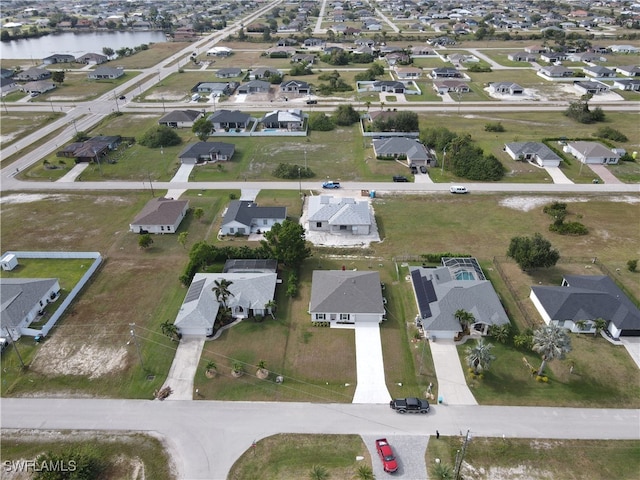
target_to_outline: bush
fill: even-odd
[[[595,136],[601,138],[607,139],[618,142],[627,142],[628,140],[627,136],[609,126],[603,126],[598,129],[594,135]]]
[[[308,124],[309,130],[316,131],[332,131],[335,127],[333,121],[330,117],[325,114],[321,112],[313,112],[309,117]]]
[[[296,273],[295,272],[291,272],[288,277],[287,282],[287,288],[286,295],[292,298],[297,296],[298,292],[298,277]]]
[[[503,132],[506,130],[505,129],[501,122],[492,122],[485,124],[484,130],[488,132]]]
[[[280,163],[272,173],[275,177],[280,178],[288,179],[309,178],[313,178],[315,175],[313,171],[307,167],[302,167],[295,164],[290,164]]]
[[[152,148],[166,147],[178,145],[183,141],[175,131],[175,130],[169,127],[159,125],[147,131],[139,141],[140,144],[147,147]]]
[[[627,269],[631,272],[636,272],[637,270],[638,259],[633,259],[628,261],[627,262]]]
[[[579,222],[570,222],[566,223],[560,222],[558,223],[554,222],[549,226],[549,230],[558,233],[562,235],[574,235],[579,236],[588,234],[588,229],[584,225]]]

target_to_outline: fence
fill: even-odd
[[[514,286],[513,285],[506,274],[504,272],[501,266],[497,257],[493,257],[492,262],[496,270],[505,284],[515,302],[518,309],[528,328],[534,328],[537,323],[534,319],[532,319],[522,301],[518,296]]]

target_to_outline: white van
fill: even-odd
[[[468,193],[468,191],[466,187],[462,186],[451,186],[450,188],[450,192],[456,194],[463,194]]]
[[[200,100],[201,96],[198,94],[193,94],[191,98],[192,101],[196,102]]]

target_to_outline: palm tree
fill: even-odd
[[[234,295],[229,291],[228,287],[234,283],[225,279],[224,279],[214,281],[214,286],[212,289],[216,297],[216,300],[221,303],[225,310],[227,306],[227,301],[229,297]]]
[[[170,322],[171,321],[167,320],[161,324],[161,328],[162,334],[167,336],[174,341],[178,341],[180,338],[179,331],[175,324]]]
[[[568,352],[571,351],[570,339],[565,329],[561,328],[554,324],[543,326],[534,331],[533,338],[533,345],[532,350],[542,355],[542,362],[537,374],[542,375],[547,362],[556,359],[563,359]]]
[[[471,313],[466,311],[462,309],[458,309],[455,313],[454,316],[460,323],[463,331],[467,330],[469,324],[473,322],[476,318]]]
[[[355,480],[375,480],[375,476],[372,470],[372,468],[367,465],[361,465],[357,468],[353,478]]]
[[[274,320],[275,319],[275,315],[274,313],[277,306],[276,301],[272,299],[267,302],[264,307],[265,307],[266,311],[267,309]]]
[[[493,346],[491,343],[485,343],[483,338],[480,338],[474,347],[467,347],[465,351],[466,355],[466,361],[468,366],[473,369],[475,375],[479,374],[482,370],[488,370],[491,363],[496,357],[490,353]]]
[[[260,378],[264,379],[264,378],[268,377],[269,373],[269,372],[266,368],[266,361],[262,360],[260,360],[257,365],[258,369],[256,373],[256,375]]]
[[[454,469],[449,465],[441,462],[439,463],[435,463],[431,469],[431,473],[435,479],[442,480],[454,479]]]
[[[508,341],[511,336],[511,326],[508,322],[507,324],[497,325],[492,325],[489,329],[489,334],[497,341],[504,344]]]
[[[243,375],[244,371],[244,365],[242,362],[236,361],[232,363],[232,374],[237,377],[239,377]]]
[[[312,480],[327,480],[330,476],[328,471],[324,466],[318,465],[314,465],[310,471],[309,474],[309,479]]]
[[[216,362],[212,361],[208,361],[205,366],[205,375],[210,378],[214,377],[217,371],[217,366]]]
[[[604,319],[600,317],[599,317],[594,320],[594,324],[595,328],[594,336],[596,336],[607,327],[608,322]]]

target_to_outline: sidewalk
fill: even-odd
[[[439,339],[435,342],[430,342],[430,347],[438,381],[438,398],[442,397],[444,405],[476,405],[478,404],[467,385],[461,363],[458,355],[456,346],[452,340]]]

